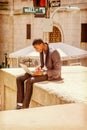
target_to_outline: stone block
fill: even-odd
[[[82,103],[83,104],[78,104],[74,103],[76,104],[57,105],[46,107],[48,106],[44,107],[34,108],[19,110],[4,111],[0,112],[0,129],[3,130],[36,130],[87,130],[87,105]]]
[[[47,106],[60,104],[75,103],[82,102],[87,104],[87,67],[79,66],[63,66],[62,69],[62,76],[64,79],[64,81],[63,82],[55,81],[47,81],[35,83],[33,85],[33,93],[30,105],[32,107],[43,106]],[[1,109],[4,110],[10,110],[15,109],[16,103],[17,90],[16,85],[16,77],[25,73],[25,71],[21,68],[9,68],[5,69],[1,69],[0,72],[0,81],[1,99]]]

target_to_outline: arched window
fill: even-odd
[[[49,32],[49,41],[50,43],[57,42],[61,42],[62,37],[61,39],[61,33],[59,29],[55,26],[53,26],[53,32]]]

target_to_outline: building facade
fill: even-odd
[[[40,11],[35,14],[35,12],[37,9],[35,11],[34,7],[34,1],[32,0],[0,0],[0,65],[4,60],[4,54],[6,53],[8,54],[15,51],[19,50],[28,46],[32,44],[33,39],[37,38],[41,38],[46,42],[52,43],[57,42],[64,42],[64,43],[72,45],[82,49],[87,50],[87,41],[86,37],[87,33],[87,0],[82,1],[82,0],[78,1],[80,0],[48,0],[45,8],[46,14],[45,14],[43,6],[43,3]],[[67,7],[71,7],[73,6],[78,7],[81,9],[77,11],[77,10],[72,11],[64,9]],[[60,9],[53,14],[56,9],[62,7],[64,8],[62,10]],[[30,10],[32,12],[29,12],[29,8]],[[53,17],[50,16],[54,15],[53,16]],[[23,10],[26,9],[28,10]]]

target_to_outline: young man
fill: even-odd
[[[50,46],[46,43],[44,43],[42,39],[38,39],[34,40],[32,44],[36,51],[40,53],[40,62],[41,64],[38,68],[37,66],[35,73],[34,71],[32,75],[27,74],[29,73],[24,73],[26,74],[17,78],[17,107],[15,108],[19,109],[24,108],[28,108],[29,106],[30,101],[32,94],[33,86],[32,88],[33,84],[33,83],[47,80],[59,80],[63,79],[61,77],[61,60],[60,55],[57,50],[54,49],[49,47]],[[26,79],[26,91],[24,96],[24,82]]]

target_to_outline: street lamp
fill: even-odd
[[[68,11],[79,11],[80,9],[80,8],[73,6],[61,6],[57,8],[56,8],[52,14],[51,15],[49,19],[47,19],[43,20],[42,29],[44,33],[47,32],[52,32],[53,30],[53,18],[55,14],[58,10],[59,12]]]
[[[59,12],[64,11],[79,11],[80,9],[80,8],[73,6],[61,6],[57,8],[56,8],[52,14],[51,15],[49,19],[45,19],[41,22],[44,22],[42,24],[42,28],[43,32],[51,32],[52,31],[53,23],[53,18],[56,12],[59,11]]]
[[[57,8],[56,8],[50,17],[50,19],[53,19],[54,16],[57,11],[79,11],[81,9],[79,7],[71,6],[61,6]]]

